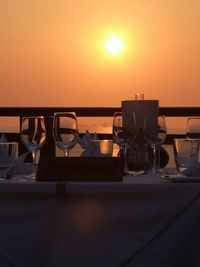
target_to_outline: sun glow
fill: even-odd
[[[122,40],[121,40],[118,38],[111,38],[107,41],[106,45],[106,49],[110,54],[114,55],[118,54],[122,52],[123,48]]]

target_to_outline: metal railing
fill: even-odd
[[[84,117],[112,117],[114,113],[114,112],[119,111],[122,109],[119,107],[0,107],[0,116],[14,116],[18,117],[35,115],[52,116],[55,112],[72,111],[76,112],[77,116]],[[200,107],[159,107],[159,113],[168,117],[183,117],[196,116],[200,116]]]

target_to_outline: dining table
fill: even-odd
[[[144,173],[139,175],[128,175],[123,177],[122,181],[73,181],[64,181],[41,182],[30,179],[21,174],[16,175],[10,179],[0,181],[0,267],[86,267],[128,267],[132,266],[137,267],[200,267],[200,177],[194,181],[163,178],[162,174]]]

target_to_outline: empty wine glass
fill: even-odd
[[[44,119],[42,116],[33,116],[29,117],[23,117],[22,120],[20,132],[22,142],[26,147],[32,154],[33,161],[33,165],[32,174],[27,177],[29,177],[35,179],[36,177],[36,155],[37,151],[39,151],[44,144],[46,140],[46,131]]]
[[[56,146],[64,152],[65,157],[69,156],[68,155],[69,150],[71,149],[76,145],[78,137],[78,124],[76,116],[76,114],[72,112],[59,112],[54,114],[53,127],[53,134]]]
[[[200,139],[200,119],[199,117],[195,118],[188,117],[190,118],[187,119],[186,132],[186,136],[191,139]]]
[[[134,130],[130,132],[127,128],[125,124],[123,122],[123,116],[122,112],[116,112],[114,113],[113,122],[113,138],[114,140],[118,145],[122,151],[124,158],[124,172],[125,174],[129,174],[130,172],[127,166],[127,149],[129,146],[131,142],[133,142],[136,137],[137,133],[136,122],[135,113],[133,113],[133,122],[132,120],[133,125],[132,125]]]
[[[143,129],[144,137],[146,141],[151,147],[153,151],[153,163],[152,172],[155,173],[159,172],[160,164],[160,145],[164,143],[166,139],[167,133],[167,131],[165,117],[164,115],[159,115],[161,116],[145,116]],[[157,126],[157,127],[154,126],[158,125]]]

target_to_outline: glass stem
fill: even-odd
[[[127,158],[127,148],[126,144],[123,148],[124,162],[124,172],[126,173],[128,171]]]
[[[32,170],[32,174],[33,178],[36,178],[36,151],[32,151],[32,157],[33,161]]]
[[[153,164],[152,173],[157,173],[159,171],[160,165],[160,146],[159,146],[155,144],[152,145],[153,153]]]
[[[68,150],[65,149],[64,152],[64,156],[67,157],[68,157]]]

